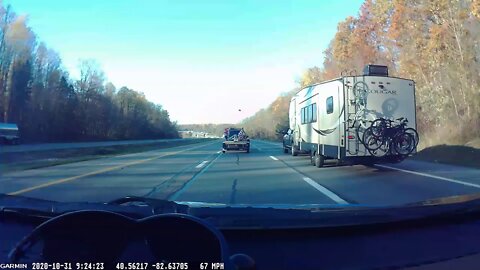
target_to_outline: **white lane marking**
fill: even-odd
[[[217,154],[222,152],[223,151],[219,151],[215,153],[217,153]]]
[[[303,177],[303,180],[322,193],[334,201],[339,204],[348,204],[348,202],[339,197],[339,196],[328,189],[320,185],[311,179],[307,177]]]
[[[209,161],[206,160],[204,161],[203,161],[194,168],[201,168]]]
[[[275,156],[270,156],[270,158],[276,161],[278,161],[278,158],[274,157]]]
[[[218,156],[214,159],[205,167],[191,179],[189,181],[185,183],[183,187],[168,198],[168,200],[173,201],[177,200],[179,196],[193,184],[201,175],[211,167],[218,158],[222,156],[223,155],[216,155]]]
[[[480,188],[480,185],[462,181],[457,180],[449,178],[438,176],[432,175],[430,174],[413,171],[402,169],[397,168],[383,165],[379,165],[377,164],[374,166],[378,167],[390,169],[412,174],[421,176],[428,177],[436,179],[450,182],[460,184],[467,186],[475,187],[476,188]]]

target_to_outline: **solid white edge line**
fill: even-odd
[[[269,156],[270,158],[276,161],[278,161],[278,158],[277,158],[273,156]]]
[[[200,168],[204,166],[208,161],[206,160],[204,161],[203,161],[194,168]]]
[[[375,166],[378,167],[390,169],[412,174],[421,176],[428,177],[436,179],[450,182],[460,184],[467,186],[478,188],[480,188],[480,185],[462,181],[457,180],[449,178],[439,176],[431,175],[430,174],[413,171],[402,169],[397,168],[383,165],[376,164]]]
[[[311,179],[307,177],[303,177],[303,180],[322,193],[334,201],[339,204],[348,204],[348,202],[339,197],[339,196],[328,189],[317,183]]]

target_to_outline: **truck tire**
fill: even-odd
[[[318,169],[319,168],[323,167],[325,159],[326,158],[322,155],[318,153],[316,153],[315,156],[315,165]]]
[[[297,156],[298,154],[298,152],[293,144],[292,143],[291,150],[291,155],[293,156]]]

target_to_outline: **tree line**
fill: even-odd
[[[15,15],[10,6],[4,6],[0,0],[0,122],[18,123],[22,140],[35,142],[113,139],[133,139],[179,137],[174,123],[170,120],[168,112],[159,105],[148,101],[143,93],[124,87],[118,89],[111,83],[106,81],[105,74],[94,60],[83,60],[80,65],[80,78],[73,80],[63,67],[59,55],[42,42],[37,42],[37,36],[28,25],[26,16]]]
[[[361,7],[357,16],[352,16],[339,23],[336,34],[325,52],[323,65],[306,70],[298,84],[299,89],[307,85],[338,77],[344,71],[360,74],[364,65],[371,63],[387,65],[391,75],[412,79],[416,82],[417,124],[425,146],[440,143],[464,143],[480,135],[480,0],[365,0]],[[280,96],[271,106],[245,121],[251,131],[267,138],[277,138],[274,130],[288,122],[286,110],[289,100]],[[274,108],[285,108],[280,111]]]

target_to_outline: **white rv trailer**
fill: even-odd
[[[388,76],[388,70],[386,66],[367,65],[362,76],[347,76],[305,87],[296,94],[291,100],[289,112],[290,127],[292,134],[292,156],[300,151],[310,153],[312,164],[321,167],[325,159],[335,159],[355,164],[368,164],[387,161],[394,162],[402,160],[404,157],[390,153],[379,159],[371,154],[362,142],[363,132],[373,120],[381,118],[394,120],[402,117],[408,119],[408,127],[416,129],[415,84],[412,80]]]

